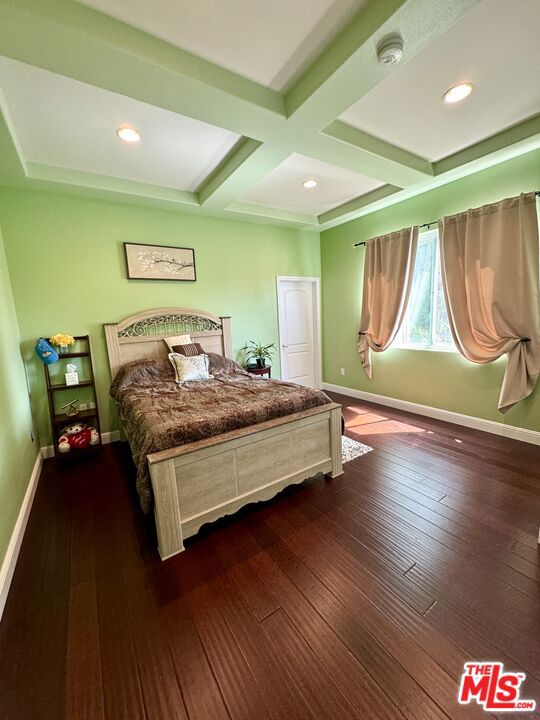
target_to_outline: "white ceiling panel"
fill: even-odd
[[[384,185],[378,181],[336,166],[294,153],[240,198],[240,200],[282,210],[313,215],[319,215],[352,199]],[[310,189],[303,188],[303,181],[314,178],[318,183],[317,187]]]
[[[279,91],[290,85],[367,0],[248,0],[131,0],[82,0],[83,4],[113,17],[232,71]]]
[[[446,157],[527,118],[540,112],[540,0],[483,0],[434,43],[402,66],[395,69],[388,77],[341,116],[341,120],[373,135],[432,161]],[[467,99],[454,105],[442,104],[442,94],[453,85],[466,81],[474,83],[473,93]]]
[[[132,180],[187,191],[194,191],[232,148],[240,136],[220,128],[198,121],[37,68],[0,57],[0,85],[26,161]],[[135,126],[143,137],[138,144],[124,143],[117,138],[116,129],[125,124]]]

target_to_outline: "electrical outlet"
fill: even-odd
[[[341,376],[344,376],[345,374],[345,368],[341,368],[340,371]]]

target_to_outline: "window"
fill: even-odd
[[[393,344],[394,347],[456,351],[452,338],[443,293],[439,254],[438,230],[421,233],[419,238],[417,254],[409,303],[402,326]]]

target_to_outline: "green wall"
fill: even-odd
[[[0,232],[0,424],[0,565],[2,564],[21,505],[37,454],[37,448],[32,442],[32,421],[24,368],[19,349],[20,341],[19,331],[2,237]]]
[[[186,306],[232,316],[233,348],[235,353],[250,339],[278,343],[276,275],[320,275],[319,234],[275,226],[240,222],[172,211],[82,199],[72,196],[4,188],[0,192],[0,212],[11,279],[21,333],[23,351],[30,380],[32,403],[41,446],[51,443],[42,364],[33,354],[33,346],[37,337],[56,333],[91,334],[103,432],[117,427],[113,404],[108,395],[110,380],[102,323],[118,321],[130,314],[147,308],[165,306]],[[127,280],[122,245],[124,241],[195,247],[198,280],[194,283]],[[274,358],[275,374],[279,377],[278,358]]]
[[[504,358],[487,366],[473,365],[457,353],[390,349],[380,354],[373,353],[374,377],[370,382],[362,371],[356,349],[361,303],[364,249],[351,247],[354,243],[407,226],[431,221],[440,217],[527,191],[540,189],[540,151],[535,151],[411,199],[321,233],[321,256],[324,354],[323,373],[326,382],[526,428],[540,430],[540,386],[533,395],[503,416],[496,410],[505,364]],[[345,368],[345,376],[340,375],[340,368]]]

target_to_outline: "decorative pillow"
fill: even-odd
[[[180,354],[187,356],[194,356],[204,354],[204,351],[200,343],[195,343],[176,345],[172,346],[172,352]]]
[[[210,375],[208,371],[208,355],[187,356],[175,353],[169,353],[169,359],[175,371],[175,379],[178,384],[189,381],[195,381],[212,379],[214,375]]]
[[[184,335],[172,336],[164,338],[164,340],[168,347],[170,352],[173,352],[173,346],[178,345],[189,344],[192,342],[190,334],[182,334]]]

